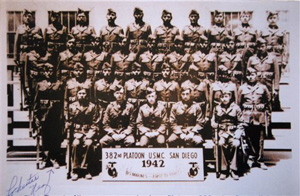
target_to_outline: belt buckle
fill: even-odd
[[[81,125],[80,127],[80,124],[75,124],[75,128],[78,129],[80,129]]]
[[[184,123],[183,126],[183,128],[187,128],[188,127],[188,123]]]

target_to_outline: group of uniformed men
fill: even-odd
[[[220,179],[224,179],[230,174],[236,181],[239,177],[237,160],[238,150],[243,138],[247,138],[250,149],[249,165],[268,169],[262,162],[263,141],[265,137],[273,138],[270,126],[271,110],[280,110],[280,104],[271,106],[275,95],[278,99],[280,74],[287,64],[287,58],[284,58],[285,46],[285,34],[277,25],[278,13],[270,12],[267,18],[268,26],[260,32],[256,30],[249,24],[251,13],[244,11],[240,13],[240,25],[232,31],[224,26],[224,13],[215,10],[213,17],[214,25],[207,30],[197,23],[201,15],[194,9],[189,13],[190,25],[184,26],[181,36],[178,28],[171,24],[173,14],[164,9],[161,16],[163,24],[157,27],[152,35],[151,26],[143,21],[143,10],[135,8],[133,13],[135,21],[129,24],[124,35],[123,28],[114,23],[118,14],[109,8],[106,17],[109,24],[101,28],[99,37],[94,28],[88,24],[88,12],[79,9],[77,13],[77,22],[70,32],[60,22],[60,12],[50,11],[50,25],[43,31],[35,25],[33,13],[25,9],[23,15],[23,24],[17,28],[15,47],[15,61],[20,71],[22,90],[25,102],[21,104],[23,110],[27,104],[33,113],[33,136],[41,133],[45,164],[59,168],[59,154],[61,142],[67,137],[72,138],[72,180],[78,180],[78,169],[86,170],[85,179],[92,179],[88,164],[93,160],[94,146],[108,147],[113,146],[131,147],[135,146],[146,147],[203,147],[205,132],[212,132],[214,142],[222,149],[220,155]]]

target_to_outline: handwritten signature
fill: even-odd
[[[23,177],[15,176],[14,175],[11,181],[10,186],[10,187],[8,190],[8,196],[13,196],[13,195],[18,193],[19,195],[24,190],[29,190],[30,194],[28,194],[34,196],[37,194],[43,192],[44,195],[48,195],[50,193],[51,189],[50,182],[52,173],[53,175],[54,173],[55,172],[51,169],[47,171],[48,175],[47,182],[45,183],[40,183],[40,177],[38,173],[32,174],[30,174],[28,178],[23,183]]]

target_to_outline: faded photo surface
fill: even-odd
[[[1,1],[1,60],[2,68],[0,80],[1,107],[1,176],[0,185],[1,195],[175,195],[299,195],[299,3],[286,1],[245,2],[227,1],[212,2],[202,1],[77,1]]]

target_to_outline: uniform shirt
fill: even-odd
[[[200,104],[192,101],[191,105],[184,104],[181,100],[173,105],[171,110],[170,119],[171,128],[175,134],[181,134],[182,132],[182,128],[181,130],[180,126],[187,127],[196,127],[196,130],[200,130],[203,129],[204,120]]]
[[[141,106],[139,110],[137,119],[136,121],[138,130],[139,130],[141,135],[145,134],[146,133],[143,128],[148,128],[151,130],[149,131],[157,130],[160,134],[164,134],[166,129],[166,125],[165,125],[167,118],[167,112],[165,107],[163,103],[159,102],[157,104],[152,107],[147,103]]]
[[[66,84],[66,89],[65,100],[68,100],[70,104],[76,100],[76,96],[78,91],[78,88],[81,87],[87,89],[87,91],[89,98],[91,98],[91,94],[92,82],[90,79],[87,79],[83,82],[79,82],[76,78],[72,78],[68,80]]]
[[[130,103],[126,101],[125,101],[120,105],[115,101],[113,102],[112,102],[108,105],[104,114],[103,122],[103,126],[104,130],[110,134],[117,133],[121,133],[125,129],[128,131],[124,134],[128,135],[132,133],[132,132],[134,121],[133,111],[135,110],[134,106]]]
[[[43,41],[42,29],[36,26],[35,26],[31,28],[28,26],[24,24],[19,26],[18,27],[16,31],[15,41],[14,48],[14,60],[25,61],[26,57],[26,52],[29,52],[29,50],[32,50],[35,44],[36,45],[39,41],[41,45]]]
[[[82,57],[82,53],[79,52],[75,54],[71,51],[68,49],[64,51],[60,53],[59,52],[58,63],[58,69],[62,70],[63,69],[73,69],[73,66],[75,62],[77,62],[81,61]]]
[[[213,116],[211,120],[211,124],[214,129],[219,128],[219,133],[222,137],[224,133],[227,132],[227,134],[232,134],[232,136],[237,138],[238,140],[244,130],[243,125],[243,121],[244,123],[242,112],[240,108],[236,103],[232,102],[229,106],[230,107],[226,108],[221,104],[216,106],[214,112]]]
[[[184,64],[185,63],[187,62],[187,58],[183,59],[184,56],[180,54],[175,51],[174,51],[170,53],[166,56],[166,61],[170,64],[175,71],[180,71],[182,68]]]
[[[105,26],[100,29],[100,33],[99,35],[102,42],[121,42],[121,37],[119,36],[124,34],[124,32],[123,28],[117,25],[114,27]]]
[[[139,58],[139,62],[142,66],[142,70],[145,71],[156,72],[160,71],[162,63],[163,63],[165,55],[163,53],[153,54],[153,53],[149,51],[145,51],[147,52],[142,53]]]
[[[76,43],[85,44],[90,44],[91,42],[92,37],[96,38],[96,33],[94,27],[90,26],[81,26],[77,25],[71,28],[71,34],[75,37]]]
[[[170,102],[177,102],[179,99],[179,92],[180,90],[179,85],[176,81],[172,80],[171,80],[168,82],[167,82],[162,79],[154,83],[153,87],[156,92],[157,92],[158,100]]]
[[[266,40],[267,42],[268,47],[277,46],[283,45],[285,40],[284,41],[285,34],[286,32],[278,27],[279,26],[274,26],[276,27],[272,28],[268,26],[269,27],[264,28],[260,33],[260,36]],[[280,52],[283,50],[279,46],[277,50],[276,48],[274,52]]]
[[[88,69],[93,70],[99,70],[101,69],[104,62],[109,62],[108,53],[103,51],[103,52],[99,53],[101,54],[97,53],[96,54],[93,50],[87,51],[89,52],[84,53],[84,60],[86,63],[88,67]]]
[[[27,74],[24,76],[27,77],[28,75],[29,73],[29,78],[36,79],[40,76],[40,71],[42,67],[38,62],[40,58],[41,58],[39,53],[38,53],[34,50],[33,50],[26,54],[27,58],[26,56],[25,66],[27,70]]]
[[[118,51],[112,55],[111,62],[112,67],[113,65],[113,70],[122,72],[129,71],[129,70],[136,59],[136,54],[134,53],[124,54],[120,51]]]
[[[95,85],[95,93],[94,93],[96,97],[95,96],[95,100],[97,100],[101,102],[106,102],[107,104],[113,100],[114,99],[113,94],[113,89],[115,85],[114,86],[113,81],[111,82],[103,78],[102,78],[97,81],[96,80],[94,87]]]
[[[237,47],[241,47],[244,48],[245,44],[249,43],[253,43],[248,46],[254,47],[255,45],[256,40],[257,36],[257,31],[252,27],[250,25],[246,27],[244,27],[241,25],[234,29],[233,33],[235,38],[236,44],[237,42]]]
[[[227,52],[223,52],[220,56],[219,54],[219,64],[221,64],[225,66],[228,70],[235,71],[242,71],[242,55],[239,53],[237,53],[231,54]]]
[[[205,35],[206,31],[204,27],[199,25],[194,27],[192,25],[188,25],[184,27],[182,31],[182,36],[184,40],[184,42],[190,42],[197,43],[201,42],[202,39],[207,37]]]
[[[200,102],[204,102],[208,101],[208,94],[207,83],[203,81],[198,81],[201,83],[197,84],[195,83],[190,80],[185,80],[181,85],[181,89],[185,89],[190,88],[192,89],[192,96],[194,101],[198,103]]]
[[[134,22],[128,25],[126,31],[126,35],[129,41],[132,40],[147,40],[149,35],[153,34],[152,33],[151,26],[149,24],[145,23],[141,26],[140,26]]]
[[[211,43],[222,43],[224,42],[224,38],[228,36],[229,34],[228,30],[223,26],[221,26],[213,25],[213,26],[209,28],[207,32],[208,38],[208,39],[210,42]]]
[[[243,110],[243,116],[245,123],[261,124],[265,123],[265,111],[270,109],[271,107],[270,103],[271,97],[270,93],[265,85],[261,84],[262,83],[257,82],[257,84],[253,86],[246,83],[245,83],[239,87],[238,94],[239,98],[239,102]]]
[[[58,29],[52,24],[49,25],[49,26],[45,28],[44,34],[44,38],[46,45],[49,42],[60,43],[66,44],[67,32],[67,27],[66,27],[62,25],[61,28],[62,29]]]
[[[145,79],[138,81],[132,78],[133,79],[129,79],[131,80],[126,81],[124,86],[126,93],[126,97],[129,98],[145,99],[146,93],[145,95],[146,90],[149,85],[149,81]]]
[[[271,90],[273,82],[274,82],[274,88],[275,90],[279,90],[279,67],[276,58],[276,56],[270,53],[268,53],[268,55],[262,59],[259,58],[256,54],[249,58],[247,67],[251,67],[258,71],[259,73],[257,74],[259,74],[262,80],[260,81],[263,83],[267,86],[269,90]]]
[[[156,38],[158,43],[173,43],[174,40],[176,36],[180,34],[179,31],[179,29],[175,26],[171,26],[171,28],[168,28],[163,25],[161,25],[156,28],[155,27],[154,35]]]
[[[217,68],[216,61],[216,54],[214,53],[205,54],[199,51],[193,53],[191,59],[192,57],[192,61],[199,69],[199,71],[204,72],[216,72],[216,66]]]

